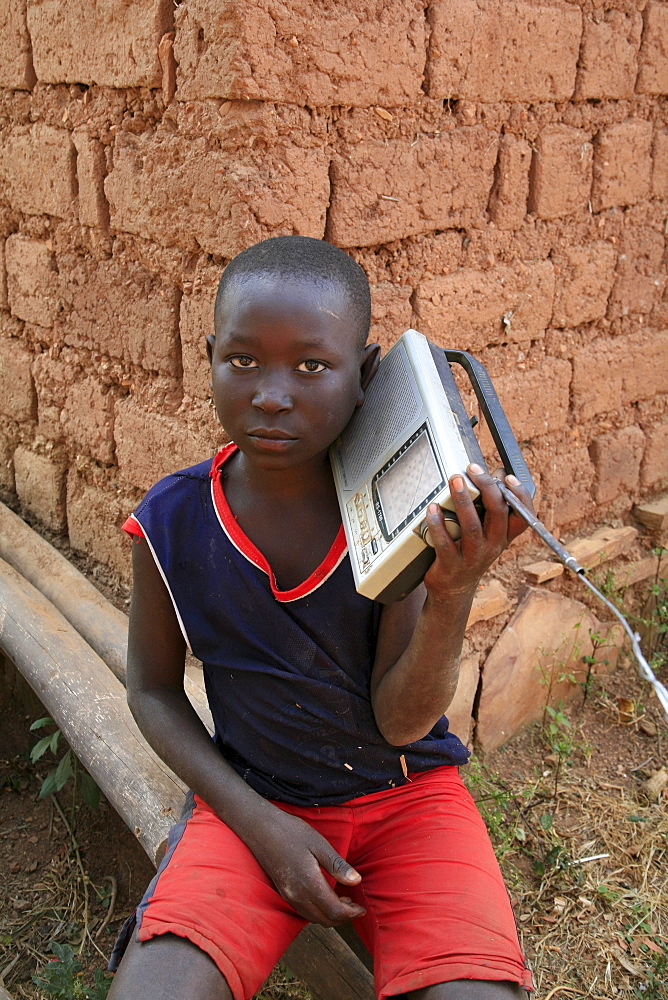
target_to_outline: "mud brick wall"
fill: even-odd
[[[352,253],[368,273],[373,292],[374,337],[387,346],[410,324],[444,345],[472,350],[489,368],[539,485],[543,518],[563,535],[629,510],[632,502],[668,485],[668,303],[665,244],[668,207],[668,3],[663,0],[359,0],[355,5],[332,0],[181,0],[2,0],[0,18],[0,484],[47,526],[127,578],[129,552],[116,526],[157,476],[210,455],[221,440],[209,401],[204,339],[211,326],[214,287],[225,262],[240,249],[266,236],[295,232],[329,239]]]

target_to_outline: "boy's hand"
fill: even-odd
[[[330,927],[363,915],[366,910],[345,896],[339,897],[326,879],[323,870],[340,884],[352,887],[360,883],[361,877],[333,848],[324,838],[307,823],[275,806],[270,824],[264,825],[260,836],[247,843],[259,863],[273,882],[281,896],[303,917],[310,922]]]
[[[436,553],[436,559],[425,576],[424,582],[430,595],[449,597],[474,590],[483,574],[513,539],[527,528],[526,522],[510,510],[492,477],[479,466],[471,464],[466,472],[480,492],[485,511],[482,523],[462,477],[456,475],[450,478],[450,488],[461,530],[461,538],[456,542],[452,540],[446,530],[442,511],[437,504],[430,504],[426,516],[431,539]],[[530,511],[533,507],[529,493],[514,476],[506,477],[502,471],[498,476]]]

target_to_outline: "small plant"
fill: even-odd
[[[79,790],[85,802],[94,810],[99,805],[100,791],[93,778],[84,771],[72,750],[68,748],[60,759],[56,767],[48,773],[41,786],[39,797],[43,798],[61,790],[69,780],[73,779],[73,805]],[[31,759],[34,763],[41,759],[46,752],[50,751],[54,756],[57,754],[62,734],[51,717],[42,717],[31,724],[30,730],[34,731],[48,727],[54,727],[54,731],[40,738],[31,750]]]
[[[580,751],[587,757],[590,749],[587,745],[577,738],[570,720],[564,712],[562,707],[554,708],[548,704],[545,709],[545,717],[546,721],[543,727],[543,732],[549,747],[556,759],[552,797],[556,800],[558,796],[560,778],[563,765],[571,762],[576,751]]]
[[[105,1000],[113,978],[99,969],[95,970],[93,986],[88,986],[83,982],[82,965],[70,946],[53,942],[52,949],[55,957],[44,966],[39,974],[33,974],[32,979],[46,997],[51,997],[55,1000]]]
[[[590,693],[595,677],[594,668],[598,661],[597,654],[598,650],[606,645],[605,638],[600,632],[590,629],[589,632],[589,637],[592,644],[592,650],[591,654],[582,656],[582,661],[585,665],[587,669],[585,679],[581,683],[583,694],[583,698],[582,705],[584,706]],[[600,662],[607,665],[609,660],[604,659]]]

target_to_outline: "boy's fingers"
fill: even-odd
[[[467,472],[471,480],[479,490],[485,511],[484,520],[484,534],[488,542],[495,548],[505,548],[507,529],[507,506],[499,489],[491,475],[479,465],[472,464],[467,467]]]
[[[502,481],[531,513],[535,514],[532,498],[527,489],[518,478],[511,474],[506,475],[504,470],[501,469],[496,472],[496,477]],[[510,509],[508,523],[508,541],[510,542],[528,527],[527,522],[517,513]]]
[[[333,851],[330,853],[324,853],[322,857],[318,857],[318,861],[325,871],[337,880],[339,883],[347,885],[357,885],[361,880],[361,875],[342,857]]]

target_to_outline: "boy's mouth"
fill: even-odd
[[[261,448],[269,450],[281,450],[298,439],[285,432],[277,429],[257,428],[247,432],[247,436],[252,440]]]

